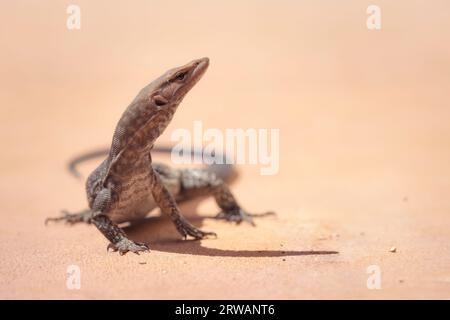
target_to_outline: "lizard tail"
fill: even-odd
[[[223,154],[218,157],[214,154],[212,156],[216,159],[218,158],[223,159],[223,164],[213,163],[207,166],[207,170],[212,173],[213,173],[219,178],[226,182],[230,182],[234,181],[237,177],[237,172],[234,165],[229,161],[227,161],[228,158]],[[92,151],[81,155],[72,159],[68,164],[68,169],[71,174],[77,178],[81,178],[81,175],[77,168],[80,163],[93,159],[100,157],[108,156],[110,150],[106,148]],[[172,151],[172,147],[168,146],[156,146],[151,150],[155,152],[170,154]],[[202,150],[193,150],[191,154],[194,155],[203,155]]]

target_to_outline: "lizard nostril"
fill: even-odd
[[[154,101],[157,106],[162,106],[168,103],[168,100],[164,97],[161,95],[157,95],[153,97]]]

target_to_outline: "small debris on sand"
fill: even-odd
[[[340,235],[339,233],[333,233],[331,234],[330,234],[326,236],[324,235],[317,238],[317,240],[328,240],[337,239],[341,236]]]
[[[397,249],[394,245],[393,247],[391,247],[389,251],[392,253],[394,253],[398,250]]]
[[[399,283],[404,283],[404,280],[403,279],[399,279]]]
[[[139,264],[143,265],[147,264],[147,262],[139,262]]]

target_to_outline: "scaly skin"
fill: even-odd
[[[72,214],[65,212],[62,217],[46,219],[55,221],[62,220],[69,223],[86,222],[94,224],[97,228],[110,242],[108,248],[123,254],[129,251],[136,253],[149,250],[147,244],[131,241],[117,224],[142,218],[157,206],[170,217],[180,234],[184,237],[190,236],[200,239],[216,233],[203,231],[190,224],[180,213],[177,202],[191,199],[198,196],[213,195],[222,212],[217,217],[236,222],[246,220],[253,224],[249,214],[245,213],[238,204],[225,182],[211,169],[173,169],[161,164],[152,163],[150,152],[156,139],[160,136],[171,120],[179,104],[190,89],[198,82],[205,72],[209,64],[208,58],[202,58],[168,71],[141,90],[125,111],[117,124],[108,156],[89,176],[86,183],[86,191],[90,210]]]

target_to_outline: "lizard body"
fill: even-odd
[[[202,77],[209,65],[209,58],[202,58],[168,71],[141,90],[122,115],[116,127],[107,157],[89,176],[86,182],[86,187],[89,209],[78,213],[65,213],[63,217],[46,219],[48,220],[64,220],[69,223],[86,222],[94,224],[97,228],[109,241],[108,249],[124,254],[129,251],[136,253],[149,250],[147,244],[131,241],[117,224],[143,218],[154,208],[159,207],[163,213],[169,215],[181,235],[185,237],[191,236],[198,240],[216,233],[203,231],[190,224],[181,214],[176,203],[205,195],[213,195],[221,211],[217,217],[239,222],[245,220],[252,222],[250,215],[242,210],[223,179],[212,170],[206,168],[192,169],[173,169],[160,163],[152,163],[151,152],[155,141],[163,132],[171,120],[178,106],[186,94]]]

